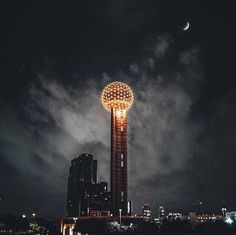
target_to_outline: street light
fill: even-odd
[[[121,217],[122,209],[119,209],[119,213],[120,223],[120,228],[121,226]]]
[[[74,224],[76,224],[76,221],[79,219],[77,217],[73,217]]]
[[[26,215],[24,214],[23,213],[22,218],[26,218]]]
[[[36,214],[34,213],[32,213],[32,217],[35,218]]]

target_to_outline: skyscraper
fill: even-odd
[[[222,208],[221,209],[222,213],[222,217],[225,218],[227,211],[226,205],[224,201],[222,203]]]
[[[149,205],[150,204],[144,204],[142,207],[143,213],[143,217],[150,218],[151,218],[151,209]]]
[[[71,161],[71,165],[69,171],[68,183],[67,200],[67,215],[73,217],[89,215],[90,211],[97,210],[106,210],[106,211],[110,210],[110,196],[107,190],[107,183],[103,182],[97,183],[97,161],[92,154],[86,153],[79,155]]]
[[[163,206],[159,206],[158,209],[158,218],[160,219],[164,219],[165,217],[165,211]]]
[[[123,215],[127,215],[127,199],[128,195],[127,174],[127,113],[128,109],[132,106],[133,100],[133,93],[129,86],[124,83],[120,82],[113,82],[106,86],[103,91],[101,96],[101,100],[103,105],[105,109],[111,112],[111,187],[112,209],[113,214],[118,215],[121,208]]]

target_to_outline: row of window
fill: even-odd
[[[124,163],[123,160],[124,156],[125,155],[121,154],[121,167],[124,167]]]

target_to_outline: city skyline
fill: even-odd
[[[191,220],[191,216],[199,223],[204,223],[211,219],[213,221],[222,220],[228,223],[232,223],[226,220],[232,217],[234,222],[234,218],[235,211],[230,211],[224,201],[222,202],[221,207],[211,211],[205,206],[204,202],[200,201],[193,203],[187,210],[179,209],[176,211],[171,208],[158,205],[157,208],[151,208],[148,203],[142,204],[142,213],[138,214],[133,214],[133,209],[132,202],[126,199],[127,207],[122,207],[122,204],[119,205],[120,197],[116,198],[116,190],[114,199],[112,199],[112,187],[110,186],[111,193],[108,190],[108,183],[103,181],[97,182],[97,168],[98,164],[94,155],[90,153],[80,153],[82,154],[77,154],[75,158],[71,160],[71,164],[69,171],[67,190],[67,211],[65,221],[68,219],[77,219],[81,216],[90,218],[97,217],[98,219],[103,217],[106,218],[112,217],[117,218],[117,216],[123,216],[132,218],[137,216],[150,220],[156,219],[163,220],[181,219],[179,220]],[[117,201],[120,208],[115,214],[115,208],[113,202],[116,206]],[[113,155],[111,155],[111,167],[110,171],[112,180],[112,159]],[[124,208],[127,212],[120,214]],[[37,214],[32,213],[33,219]],[[118,188],[118,193],[120,193],[121,188]],[[21,217],[26,218],[25,213]],[[111,135],[112,133],[112,124],[111,126]],[[110,110],[112,118],[112,110]],[[113,200],[117,200],[115,204]],[[111,147],[111,154],[113,147]]]
[[[229,3],[198,1],[194,3],[187,1],[170,2],[149,0],[141,2],[121,0],[89,3],[44,3],[40,1],[29,2],[1,3],[1,23],[2,27],[0,69],[1,82],[0,91],[0,212],[14,214],[37,214],[50,218],[60,217],[66,214],[66,205],[68,169],[75,154],[93,153],[99,161],[97,182],[106,181],[110,185],[110,117],[101,104],[100,95],[106,85],[115,81],[125,82],[131,87],[135,95],[135,105],[129,110],[128,167],[129,198],[134,204],[135,214],[142,213],[142,205],[147,204],[154,210],[160,206],[189,211],[194,203],[202,201],[209,211],[220,210],[223,200],[229,210],[236,210],[235,199],[236,195],[235,180],[236,151],[235,146],[236,132],[235,91],[236,87],[235,72],[235,43],[233,39],[234,18],[233,7]]]

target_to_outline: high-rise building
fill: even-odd
[[[106,86],[103,91],[101,96],[101,100],[103,105],[105,109],[111,112],[111,187],[112,207],[112,211],[114,215],[118,215],[120,208],[123,215],[128,215],[127,202],[128,193],[127,176],[127,111],[131,106],[133,102],[133,93],[129,86],[124,83],[120,82],[113,82]]]
[[[159,206],[158,211],[158,218],[163,219],[165,218],[165,211],[163,206]]]
[[[229,224],[233,224],[231,223],[236,222],[236,212],[234,211],[230,212],[227,212],[225,218],[225,222]]]
[[[132,207],[132,203],[133,202],[129,201],[127,203],[127,215],[130,216],[132,215],[133,208]]]
[[[197,209],[196,207],[197,211],[197,215],[202,215],[203,213],[203,202],[199,200],[197,204]]]
[[[196,226],[195,225],[197,221],[197,217],[196,212],[189,212],[189,220],[192,226]]]
[[[225,218],[226,216],[227,210],[225,202],[222,202],[222,208],[221,209],[222,213],[222,217]]]
[[[151,209],[149,205],[150,204],[144,204],[142,208],[143,212],[143,217],[150,218],[151,218]]]
[[[90,211],[95,210],[110,210],[110,196],[107,190],[107,183],[105,182],[97,183],[97,161],[92,154],[85,153],[80,155],[71,161],[71,165],[69,171],[68,183],[67,200],[67,215],[73,217],[89,215]]]
[[[204,209],[203,201],[199,200],[198,201],[191,204],[191,209],[190,209],[191,211],[196,213],[196,215],[201,215],[205,213],[203,212],[206,212]]]

